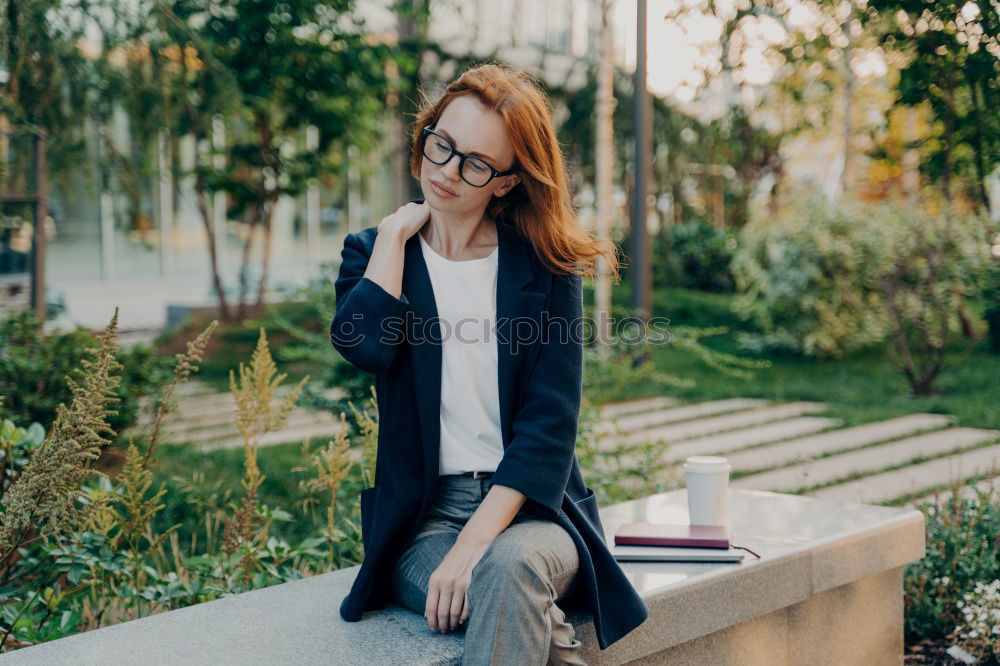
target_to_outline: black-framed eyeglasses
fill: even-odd
[[[423,155],[434,164],[441,165],[446,164],[455,154],[460,157],[459,173],[463,180],[470,185],[478,188],[483,187],[496,178],[514,173],[514,169],[499,171],[483,159],[475,156],[468,155],[457,150],[449,139],[431,129],[431,125],[422,129],[423,145]]]

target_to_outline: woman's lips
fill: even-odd
[[[445,189],[435,181],[431,181],[431,184],[435,192],[440,196],[450,198],[457,196],[458,195]]]

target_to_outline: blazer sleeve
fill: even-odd
[[[582,332],[582,281],[580,275],[559,275],[553,277],[548,322],[542,321],[542,330],[548,332],[548,338],[543,338],[537,358],[525,382],[523,402],[512,420],[512,438],[493,476],[493,483],[514,488],[547,509],[551,519],[558,517],[571,471],[576,442],[583,381]]]
[[[385,371],[391,366],[400,342],[404,339],[403,330],[404,316],[410,304],[404,293],[397,299],[377,283],[364,276],[370,257],[371,249],[356,232],[346,235],[342,252],[342,260],[335,285],[336,311],[330,326],[330,338],[334,347],[344,358],[363,371],[376,374]]]

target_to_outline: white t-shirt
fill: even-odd
[[[496,286],[498,263],[498,247],[487,257],[464,261],[449,260],[435,252],[418,231],[423,254],[433,288],[442,339],[442,353],[439,474],[456,474],[468,471],[495,471],[503,455],[499,402],[497,345],[495,329],[496,321]]]

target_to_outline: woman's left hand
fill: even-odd
[[[467,595],[471,580],[472,571],[492,543],[486,542],[481,544],[469,543],[458,540],[429,578],[425,615],[431,629],[446,632],[457,627],[468,619],[468,600]]]

